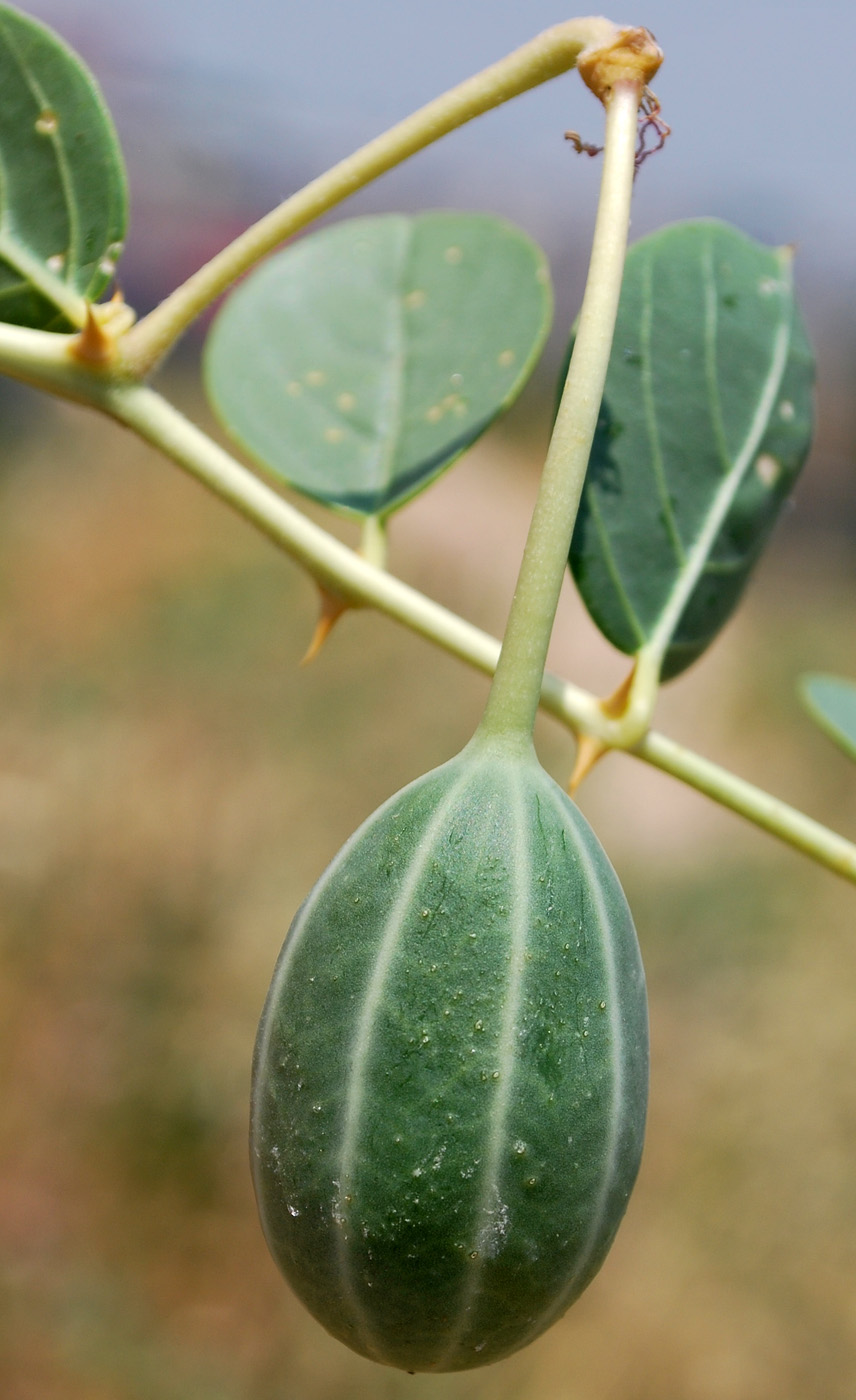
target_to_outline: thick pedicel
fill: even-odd
[[[648,1078],[647,1013],[644,977],[633,923],[617,877],[586,820],[534,759],[474,741],[463,754],[399,792],[362,825],[325,872],[295,918],[277,965],[259,1029],[255,1058],[251,1137],[254,1178],[262,1222],[273,1256],[301,1299],[332,1334],[371,1359],[414,1371],[452,1371],[495,1361],[533,1340],[564,1312],[600,1268],[627,1205],[642,1149]]]

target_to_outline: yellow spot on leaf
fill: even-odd
[[[444,258],[447,263],[454,265],[460,264],[463,259],[463,251],[459,246],[453,245],[446,248],[444,254]]]
[[[775,485],[781,473],[781,465],[777,459],[769,454],[760,454],[755,463],[755,471],[763,485],[770,487]]]
[[[319,387],[325,384],[327,380],[327,374],[320,370],[310,370],[305,374],[304,379],[306,384],[311,387]]]
[[[286,392],[293,397],[297,397],[301,395],[303,391],[303,387],[297,380],[291,380],[286,387]]]
[[[43,109],[36,120],[35,124],[35,128],[38,133],[44,135],[51,135],[55,134],[59,126],[59,120],[56,113],[50,109]]]
[[[443,416],[444,410],[440,404],[434,404],[425,412],[425,417],[428,422],[435,423],[439,421]]]
[[[502,367],[508,367],[513,364],[516,357],[515,352],[511,349],[505,349],[497,356],[497,363]]]
[[[351,411],[356,405],[356,398],[351,392],[344,392],[337,395],[336,404],[339,409],[344,412]]]
[[[427,299],[425,291],[420,289],[415,289],[404,296],[404,304],[407,309],[418,309],[425,305]]]
[[[788,400],[783,400],[779,406],[779,413],[782,420],[786,422],[790,422],[794,419],[796,410],[793,403]]]
[[[337,443],[341,442],[345,435],[343,429],[333,426],[324,429],[324,440],[330,443]]]

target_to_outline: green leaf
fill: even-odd
[[[87,301],[96,300],[111,279],[125,237],[127,202],[124,168],[113,124],[95,82],[78,57],[49,29],[6,5],[0,3],[0,321],[50,330],[64,330],[84,324]]]
[[[206,383],[211,403],[227,430],[263,466],[304,493],[332,506],[363,515],[388,515],[424,487],[471,445],[518,393],[535,364],[549,328],[552,304],[548,270],[542,251],[519,230],[489,215],[434,212],[412,218],[396,215],[349,220],[312,235],[267,261],[235,291],[216,319],[206,347]]]
[[[800,695],[806,709],[821,729],[852,758],[856,760],[856,682],[828,675],[810,674],[800,678]]]
[[[663,680],[679,674],[704,651],[731,614],[808,452],[812,427],[813,356],[793,296],[790,249],[769,249],[730,227],[712,220],[675,225],[640,241],[629,252],[605,394],[571,552],[571,570],[592,617],[608,639],[628,655],[646,649],[662,662]]]

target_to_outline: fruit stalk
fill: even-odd
[[[607,110],[603,173],[592,253],[574,348],[550,444],[496,673],[480,729],[482,736],[516,736],[529,744],[537,711],[552,626],[566,569],[570,543],[604,388],[620,294],[634,176],[638,107],[642,91],[639,81],[627,78],[615,82],[605,99]]]

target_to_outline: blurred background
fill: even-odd
[[[309,1319],[274,1271],[256,1223],[246,1153],[248,1077],[256,1023],[278,948],[299,901],[354,826],[397,787],[452,754],[473,731],[487,683],[375,615],[349,614],[313,667],[297,668],[316,616],[312,587],[248,527],[109,422],[0,384],[0,1393],[9,1400],[543,1400],[847,1400],[856,1392],[856,934],[853,889],[672,781],[618,755],[603,762],[580,794],[633,905],[650,981],[653,1056],[650,1128],[640,1181],[611,1257],[586,1295],[547,1336],[513,1360],[468,1376],[403,1377],[351,1356]],[[799,713],[793,683],[806,668],[856,674],[852,610],[856,587],[856,155],[853,151],[856,8],[846,2],[651,4],[615,18],[649,25],[668,55],[656,86],[674,136],[638,179],[633,236],[676,218],[716,214],[769,242],[798,244],[797,279],[819,358],[818,446],[739,616],[703,661],[663,694],[659,727],[852,836],[856,831],[855,771]],[[431,6],[380,0],[147,0],[32,0],[26,10],[58,27],[99,76],[120,130],[132,184],[132,229],[120,275],[128,300],[142,312],[256,216],[373,134],[565,15],[544,0],[435,0]],[[548,249],[557,288],[557,329],[541,371],[502,426],[396,522],[391,566],[486,628],[502,629],[546,439],[556,365],[580,296],[599,169],[562,141],[568,126],[597,141],[602,124],[595,100],[572,75],[481,119],[354,199],[336,215],[399,208],[472,206],[517,220]],[[622,679],[622,663],[594,633],[568,591],[557,626],[552,665],[602,693]],[[209,427],[197,382],[200,336],[190,336],[161,375],[162,389]],[[574,757],[568,735],[545,720],[538,735],[544,764],[563,782]]]

